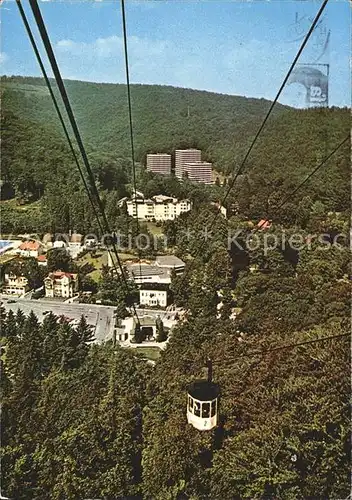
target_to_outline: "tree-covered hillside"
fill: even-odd
[[[35,225],[47,230],[89,229],[79,214],[90,213],[85,193],[51,101],[41,78],[3,77],[2,132],[2,199],[14,197],[21,203],[40,199],[46,217]],[[132,85],[134,131],[137,159],[143,164],[147,151],[172,151],[178,147],[200,147],[204,153],[203,158],[212,161],[217,170],[231,176],[238,170],[245,153],[270,104],[266,100],[251,99],[162,86]],[[247,161],[243,176],[239,178],[227,199],[227,206],[236,205],[240,212],[250,217],[268,216],[285,194],[294,188],[349,133],[350,119],[348,110],[339,108],[298,110],[277,105]],[[126,101],[126,86],[67,81],[67,87],[99,189],[114,205],[118,199],[130,192],[132,175]],[[347,186],[349,171],[348,145],[337,153],[305,189],[304,194],[323,202],[329,210],[345,211],[350,207]],[[180,184],[176,179],[167,180],[144,171],[137,161],[137,186],[148,196],[162,193],[179,197],[190,197],[196,204],[200,201],[222,199],[226,192],[226,186],[211,188]],[[31,223],[5,206],[4,231],[23,230]],[[294,202],[286,209],[291,213],[295,210]],[[73,215],[62,216],[70,209]],[[111,215],[117,211],[111,205]]]
[[[349,185],[350,150],[347,142],[311,180],[281,208],[282,201],[349,133],[350,117],[347,109],[296,110],[279,107],[269,121],[227,200],[228,217],[214,217],[217,209],[209,203],[222,199],[227,191],[229,179],[207,186],[148,173],[138,164],[137,187],[149,197],[161,193],[193,200],[192,210],[163,225],[158,248],[146,249],[144,256],[166,248],[187,263],[183,276],[172,275],[171,292],[180,317],[164,350],[153,368],[136,353],[115,346],[113,340],[101,345],[92,344],[91,330],[83,318],[76,328],[49,313],[41,322],[32,314],[6,312],[0,305],[2,389],[2,492],[7,498],[45,500],[80,500],[84,498],[166,500],[266,500],[345,499],[350,492],[350,338],[350,311],[351,303],[349,225],[350,218]],[[98,234],[99,230],[41,79],[5,79],[2,114],[2,174],[9,199],[2,201],[2,232],[66,232],[70,230]],[[172,151],[176,146],[200,146],[219,171],[235,173],[268,107],[268,102],[165,87],[133,86],[135,135],[139,161],[148,150]],[[125,237],[148,231],[116,203],[132,189],[124,86],[67,82],[110,226]],[[205,359],[213,359],[214,379],[221,387],[218,427],[202,433],[186,423],[187,385],[202,374]],[[105,269],[97,286],[102,302],[117,303],[116,318],[125,316],[125,306],[118,280]],[[48,254],[49,269],[59,266],[60,251]],[[253,230],[262,216],[273,220],[266,230]],[[38,277],[38,268],[27,262],[32,281]],[[66,260],[60,267],[74,265]],[[299,343],[298,347],[281,347]]]
[[[345,499],[350,492],[350,414],[349,410],[350,322],[350,284],[346,276],[349,266],[348,245],[306,249],[301,250],[298,264],[286,257],[279,247],[264,255],[257,251],[250,251],[250,262],[259,266],[253,273],[246,265],[233,285],[231,264],[226,248],[226,235],[221,230],[227,221],[220,220],[212,243],[194,268],[188,280],[181,276],[172,281],[177,303],[183,301],[188,314],[173,331],[169,344],[153,368],[133,354],[107,343],[101,346],[90,345],[91,333],[83,318],[76,330],[49,313],[40,325],[33,313],[26,318],[19,312],[15,315],[0,308],[4,349],[2,359],[2,485],[5,496],[21,499],[38,499],[129,498],[165,500],[248,499]],[[221,385],[219,425],[210,432],[201,432],[188,425],[186,418],[187,384],[201,376],[206,356],[213,359],[215,381]],[[313,210],[308,210],[309,229],[303,235],[318,231],[323,219]],[[335,335],[347,336],[265,353],[280,346],[311,341]],[[238,305],[236,318],[229,316],[234,305]],[[273,228],[269,234],[280,235],[280,228]],[[218,310],[220,289],[222,305]]]
[[[268,108],[269,102],[263,99],[250,99],[245,97],[224,95],[195,90],[153,85],[131,85],[136,152],[137,160],[142,161],[147,152],[170,151],[180,147],[198,147],[204,151],[204,158],[213,160],[216,167],[223,171],[228,165],[222,165],[223,152],[230,146],[235,145],[235,150],[241,151],[245,130],[253,130]],[[119,157],[130,157],[126,85],[103,84],[74,81],[66,81],[66,86],[83,138],[90,149],[94,149],[101,153],[108,151]],[[46,127],[60,127],[50,97],[43,80],[39,78],[3,77],[3,108],[11,111],[15,114],[41,124]],[[288,108],[278,105],[275,114]]]

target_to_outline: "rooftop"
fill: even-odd
[[[162,156],[171,157],[171,155],[167,153],[148,153],[147,156]]]
[[[83,235],[78,233],[74,233],[71,235],[70,242],[73,243],[81,243],[82,239],[83,239]]]
[[[118,202],[118,206],[121,207],[124,202],[142,204],[148,204],[153,205],[157,203],[166,203],[166,202],[175,204],[185,202],[190,204],[190,199],[183,199],[179,200],[179,199],[171,196],[167,196],[162,194],[152,196],[151,198],[145,198],[143,194],[137,191],[137,196],[132,195],[130,198],[125,197],[120,199]]]
[[[46,233],[46,235],[45,233],[42,239],[43,243],[47,243],[52,241],[53,237],[54,236],[50,233]]]
[[[38,250],[41,246],[42,245],[38,242],[34,241],[25,241],[27,242],[23,242],[19,247],[20,250],[30,251],[34,251]]]
[[[152,283],[145,283],[141,284],[140,289],[141,290],[149,290],[164,291],[168,291],[169,287],[169,284],[165,283],[156,283],[150,282]]]
[[[64,277],[69,277],[67,278],[75,279],[77,276],[77,274],[66,272],[59,271],[55,271],[51,273],[49,273],[48,278],[52,279],[52,280],[56,279],[60,279]]]
[[[24,276],[21,274],[17,274],[13,272],[8,272],[10,273],[5,273],[4,278],[5,276],[5,280],[11,280],[24,281],[28,282],[28,279]]]
[[[169,201],[175,203],[177,203],[177,198],[174,198],[170,196],[162,195],[156,195],[151,198],[156,202],[162,202]]]
[[[53,248],[64,248],[66,246],[66,242],[61,240],[55,240],[53,244]]]
[[[129,273],[138,278],[140,277],[153,276],[161,276],[168,277],[168,273],[163,269],[157,266],[150,264],[132,264],[126,266]]]
[[[201,150],[194,148],[190,148],[186,149],[177,149],[176,152],[184,152],[195,151],[199,152],[197,151],[201,151]]]
[[[153,316],[140,316],[139,318],[139,322],[142,327],[145,326],[154,326],[156,322],[156,318]],[[136,325],[136,321],[134,318],[133,320],[133,325],[134,329]]]
[[[185,166],[200,167],[208,166],[212,167],[212,163],[203,161],[198,161],[196,162],[187,162],[186,161]]]
[[[202,401],[210,401],[216,399],[219,395],[220,390],[218,385],[212,382],[208,382],[207,380],[199,380],[193,382],[188,388],[188,393],[195,399]]]

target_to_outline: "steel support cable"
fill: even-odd
[[[225,202],[237,179],[243,172],[246,162],[252,150],[267,122],[271,113],[290,77],[292,72],[296,65],[318,22],[329,0],[324,0],[320,8],[313,21],[311,26],[302,43],[286,75],[273,101],[270,106],[268,111],[255,136],[235,176],[231,182],[227,191],[222,201],[222,205]]]
[[[59,107],[51,85],[50,80],[47,74],[35,40],[27,18],[21,3],[20,0],[16,0],[17,5],[23,22],[42,73],[47,86],[60,122],[62,126],[72,154],[85,188],[95,216],[102,235],[104,234],[104,228],[103,228],[93,199],[91,193],[75,151],[61,112]],[[113,261],[110,249],[107,250],[113,263]],[[117,273],[118,274],[115,264],[113,264]]]
[[[324,158],[320,164],[312,170],[304,180],[290,193],[289,193],[271,215],[275,215],[305,184],[309,181],[311,177],[317,173],[331,158],[342,146],[350,140],[349,134],[345,139],[340,142],[329,154],[326,158]],[[253,235],[263,227],[265,223],[272,219],[272,217],[267,217],[269,218],[265,218],[261,225],[252,230],[250,234]],[[279,347],[278,349],[286,348],[284,347]]]
[[[271,114],[273,109],[281,94],[293,70],[312,34],[329,0],[324,0],[320,8],[313,21],[311,26],[304,39],[287,73],[263,121],[259,127],[243,159],[239,168],[231,182],[224,197],[221,201],[220,205],[210,224],[212,228],[218,216],[221,211],[221,207],[225,202],[234,186],[238,177],[243,173],[246,162],[252,150],[264,128]],[[200,254],[203,251],[206,240],[204,239],[200,244],[195,256],[189,267],[185,272],[183,276],[185,278],[192,268],[196,259]]]
[[[139,236],[140,230],[138,215],[137,190],[136,176],[135,157],[134,141],[133,126],[132,111],[131,94],[130,86],[129,67],[128,48],[127,35],[127,30],[125,8],[125,4],[124,0],[121,0],[122,25],[123,35],[124,51],[127,94],[128,107],[129,123],[130,141],[131,149],[131,155],[133,174],[134,196],[135,205],[136,211],[136,218],[137,232]],[[142,279],[141,264],[141,255],[140,248],[137,242],[138,249],[139,265],[140,280]]]
[[[113,250],[121,273],[121,276],[126,288],[127,294],[131,292],[130,291],[117,250],[114,236],[111,231],[107,220],[103,204],[100,198],[95,181],[85,149],[79,131],[61,75],[56,60],[48,34],[38,5],[37,0],[29,0],[30,5],[49,60],[68,116],[76,140],[87,172],[93,194],[95,198],[103,219],[105,228],[108,234],[113,236],[112,241]],[[133,303],[132,308],[138,324],[140,323],[136,309]]]
[[[100,221],[98,213],[96,209],[94,201],[92,197],[83,172],[75,151],[64,120],[60,110],[49,79],[47,74],[35,40],[20,0],[15,0],[29,38],[38,63],[42,72],[45,81],[51,97],[60,122],[62,126],[66,138],[73,157],[88,195],[90,201],[100,229],[103,235],[104,231]]]
[[[238,359],[258,355],[262,355],[262,356],[281,350],[289,349],[307,345],[318,343],[339,338],[350,337],[352,333],[347,333],[345,334],[340,334],[329,336],[319,338],[292,344],[287,344],[273,348],[246,352],[237,354],[232,359]],[[225,364],[232,361],[228,359],[222,360],[212,360],[212,364]],[[188,361],[193,362],[194,360],[182,358],[182,361]]]
[[[237,359],[261,355],[263,357],[268,354],[278,351],[282,350],[295,348],[318,343],[350,337],[352,333],[348,333],[344,334],[340,334],[329,336],[319,338],[294,344],[289,344],[270,349],[250,352],[241,354],[235,357]],[[214,364],[226,366],[231,362],[231,358],[226,360],[211,361]],[[260,364],[261,360],[257,360],[254,366],[250,366],[249,369],[252,370]],[[238,396],[244,392],[242,390],[241,393],[236,396]],[[223,395],[226,395],[223,390]]]
[[[273,217],[285,204],[289,202],[294,195],[321,169],[342,146],[350,140],[350,134],[345,139],[340,142],[329,154],[329,155],[324,158],[320,164],[311,171],[308,175],[292,192],[287,195],[284,199],[268,218],[265,218],[263,223],[252,231],[253,234],[260,229],[261,229],[264,224],[273,218]]]
[[[39,65],[51,97],[60,122],[61,124],[70,149],[79,172],[90,202],[100,230],[103,236],[104,231],[93,199],[80,164],[75,151],[70,137],[65,123],[52,88],[49,78],[47,74],[35,40],[27,18],[21,3],[20,0],[16,0],[17,5],[23,22]],[[109,255],[111,251],[108,249]]]
[[[302,346],[317,343],[323,342],[328,340],[346,337],[350,337],[352,333],[348,333],[344,334],[341,334],[323,337],[316,339],[305,341],[303,341],[299,343],[282,345],[275,348],[260,350],[249,353],[244,354],[243,357],[250,355],[264,355],[281,350],[299,347]],[[241,357],[243,356],[238,356]]]

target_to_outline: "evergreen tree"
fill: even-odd
[[[58,318],[50,311],[45,317],[42,323],[41,329],[43,340],[43,350],[45,365],[45,371],[48,372],[54,367],[58,367],[61,361],[61,358],[63,346],[61,339],[59,335],[59,329]]]
[[[167,340],[167,333],[165,330],[163,322],[160,317],[159,315],[156,320],[156,324],[157,334],[156,341],[159,342],[163,342]]]
[[[12,310],[9,310],[7,314],[6,327],[6,332],[8,339],[15,341],[17,336],[17,324],[15,315]]]
[[[9,335],[8,331],[8,327],[5,308],[4,308],[1,303],[0,308],[0,333],[2,337],[8,337]]]
[[[21,332],[23,325],[24,327],[25,320],[25,316],[22,310],[20,309],[18,309],[16,315],[16,320],[17,326]]]

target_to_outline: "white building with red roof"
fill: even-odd
[[[29,290],[29,286],[27,278],[21,275],[18,276],[10,273],[6,273],[4,277],[4,282],[2,286],[1,291],[3,294],[21,296],[26,294]]]
[[[59,271],[56,271],[49,274],[44,280],[45,292],[45,296],[53,298],[55,297],[66,298],[71,298],[77,293],[79,288],[78,283],[78,276],[77,274]]]
[[[271,226],[271,221],[266,219],[261,219],[257,225],[257,228],[260,229],[269,229]]]
[[[39,255],[36,260],[37,260],[38,264],[39,265],[45,267],[47,266],[47,257],[44,255]]]
[[[136,195],[129,199],[125,197],[118,201],[118,205],[120,208],[125,204],[129,215],[135,218],[138,216],[139,219],[160,221],[173,220],[182,214],[191,210],[192,206],[192,202],[188,199],[179,200],[176,198],[164,195],[156,195],[149,199],[146,199],[142,193],[136,191]]]

